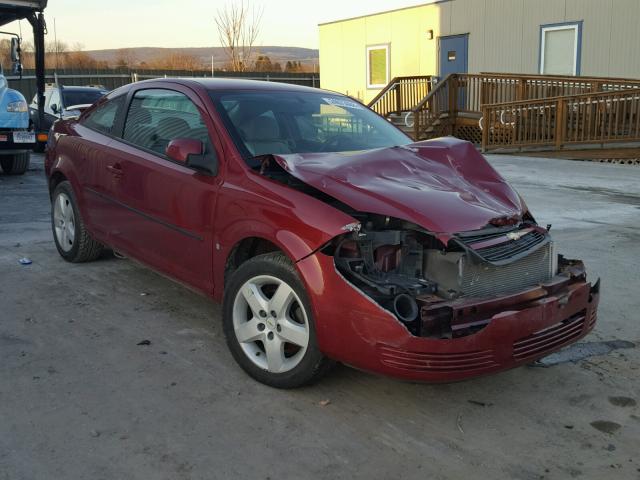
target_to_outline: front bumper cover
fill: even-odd
[[[360,369],[406,379],[431,382],[444,382],[455,381],[513,368],[534,361],[582,338],[595,327],[599,298],[599,281],[593,286],[582,279],[567,282],[559,288],[557,283],[550,285],[544,295],[520,305],[505,304],[504,310],[491,312],[488,324],[479,332],[458,338],[438,339],[413,336],[391,313],[385,310],[342,277],[335,268],[333,258],[317,252],[297,263],[299,270],[311,296],[319,347],[327,356]]]

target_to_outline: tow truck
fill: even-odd
[[[25,98],[20,92],[9,88],[4,72],[0,69],[0,166],[5,174],[11,174],[20,175],[25,173],[29,167],[30,153],[36,142],[36,134],[30,126],[29,107]],[[37,115],[40,120],[44,120],[45,62],[44,36],[46,32],[46,24],[43,12],[49,0],[26,0],[4,1],[0,0],[0,27],[17,20],[25,19],[32,25],[34,38],[38,107]],[[22,75],[21,52],[21,37],[13,33],[0,31],[0,34],[11,36],[11,47],[12,75]]]

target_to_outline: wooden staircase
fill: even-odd
[[[435,84],[435,76],[396,77],[368,106],[385,117],[416,140],[452,135],[482,146],[483,151],[517,151],[556,150],[586,146],[603,149],[612,143],[639,142],[640,112],[640,80],[594,77],[574,77],[484,73],[480,74],[452,74]]]

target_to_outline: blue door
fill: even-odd
[[[448,74],[455,73],[467,73],[468,69],[468,34],[440,37],[439,53],[440,57],[440,66],[439,75],[443,80]]]

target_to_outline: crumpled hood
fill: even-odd
[[[488,163],[472,144],[451,137],[442,139],[420,142],[404,146],[353,153],[325,153],[278,155],[274,157],[279,165],[295,177],[358,211],[385,215],[412,222],[434,233],[447,234],[482,229],[493,219],[508,217],[522,217],[525,207],[519,196]]]

